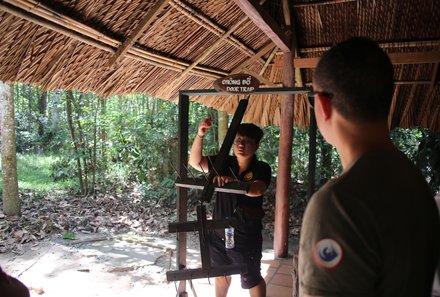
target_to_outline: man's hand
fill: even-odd
[[[217,184],[219,187],[223,187],[226,184],[232,182],[237,182],[237,180],[231,177],[227,176],[216,176],[213,178],[213,182]]]
[[[199,123],[197,135],[202,138],[204,137],[207,132],[211,127],[212,125],[212,121],[210,117],[207,118],[203,120]]]

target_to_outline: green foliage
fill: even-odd
[[[411,159],[413,160],[416,158],[417,152],[420,142],[425,135],[426,134],[423,130],[419,129],[411,129],[395,128],[391,133],[391,137],[394,143],[397,148]]]
[[[51,176],[54,181],[62,181],[72,179],[74,179],[76,175],[75,164],[75,159],[70,156],[68,156],[64,155],[51,164],[51,169],[50,178]]]
[[[416,165],[421,171],[425,177],[431,189],[433,194],[437,193],[440,189],[440,133],[436,133],[430,132],[425,129],[407,129],[397,128],[392,131],[392,138],[397,148],[407,155]]]
[[[143,202],[147,205],[155,204],[166,205],[170,205],[175,203],[177,195],[175,188],[174,179],[169,177],[162,180],[159,184],[147,184],[143,183],[138,187],[138,191],[143,194],[144,200],[143,198]]]
[[[280,131],[279,127],[272,126],[268,126],[263,128],[264,135],[262,139],[257,153],[259,159],[266,162],[271,165],[273,175],[276,173],[278,161],[278,154],[279,132]]]
[[[67,179],[54,181],[51,175],[51,171],[52,165],[56,163],[60,158],[53,155],[46,155],[30,153],[24,154],[17,154],[17,165],[19,189],[22,191],[29,192],[42,193],[56,190],[60,190],[75,187],[76,183],[71,179]],[[0,178],[0,188],[2,188],[2,182]]]
[[[24,116],[24,114],[18,113],[16,116],[16,151],[19,153],[23,153],[31,151],[38,142],[39,139],[38,134],[32,132],[28,130],[27,124],[25,124],[27,120]]]
[[[72,233],[68,232],[67,233],[63,233],[62,238],[64,239],[73,240],[77,239],[76,235]]]
[[[419,167],[426,178],[432,190],[433,194],[435,194],[440,191],[440,133],[430,133],[426,131],[424,133],[425,137],[422,138],[418,147],[415,158],[417,167]]]
[[[146,96],[133,96],[130,103],[119,98],[109,98],[107,105],[108,112],[105,116],[105,122],[109,124],[106,129],[108,132],[106,141],[109,149],[109,159],[113,162],[122,162],[128,165],[131,169],[128,179],[133,179],[140,183],[156,183],[169,176],[172,172],[169,165],[176,153],[177,143],[177,105],[168,103],[162,100],[153,99]],[[132,104],[136,101],[136,109],[127,108],[127,104]],[[145,106],[138,110],[137,106]]]

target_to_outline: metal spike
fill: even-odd
[[[202,164],[200,162],[199,165],[202,170],[203,176],[205,177],[206,181],[210,182],[209,181],[208,176],[207,175],[203,169],[204,168],[200,165]]]
[[[194,175],[193,173],[192,175],[192,173],[187,166],[183,165],[186,169],[189,174],[190,174],[194,181],[195,180],[197,179]]]
[[[241,182],[238,178],[234,173],[232,169],[231,168],[230,166],[229,169],[235,179],[238,181],[239,185],[241,185]]]
[[[211,160],[210,156],[206,157],[208,158],[208,160],[210,163],[214,171],[217,176],[221,176],[220,175],[215,168],[214,165]]]
[[[171,166],[176,173],[179,178],[181,179],[181,177],[177,169],[176,169],[170,159],[169,162]]]

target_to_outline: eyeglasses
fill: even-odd
[[[307,93],[307,96],[309,104],[311,108],[314,108],[315,95],[320,95],[327,98],[329,100],[333,98],[333,94],[328,92],[321,92],[315,91],[317,92],[311,92]]]
[[[235,145],[242,145],[244,146],[251,145],[255,144],[255,141],[251,140],[241,139],[236,139],[234,142]]]

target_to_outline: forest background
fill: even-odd
[[[47,238],[49,235],[60,234],[64,237],[74,237],[75,232],[90,232],[121,231],[120,222],[129,229],[139,225],[141,230],[164,232],[167,222],[175,220],[176,189],[174,183],[177,176],[176,169],[178,146],[178,106],[176,102],[166,101],[143,94],[137,94],[105,98],[76,91],[43,91],[37,87],[16,83],[13,87],[19,190],[23,211],[22,218],[8,218],[0,211],[0,252],[14,250],[19,252],[22,244]],[[395,128],[392,132],[393,141],[422,171],[434,194],[440,189],[440,134],[417,128],[411,129]],[[309,153],[309,130],[294,127],[291,176],[291,232],[295,237],[299,234],[301,214],[311,194],[307,192],[307,184]],[[204,154],[217,153],[225,131],[222,124],[231,120],[225,113],[210,109],[194,101],[190,104],[189,121],[189,145],[196,133],[199,120],[211,116],[214,126],[205,138]],[[266,229],[272,230],[278,155],[279,127],[269,126],[263,128],[265,134],[258,152],[258,157],[270,164],[274,178],[265,203],[267,210]],[[318,131],[315,179],[317,188],[342,170],[335,150],[325,142]],[[190,191],[190,201],[196,204],[198,191]],[[0,195],[3,188],[0,180]],[[197,173],[190,169],[191,175]]]

